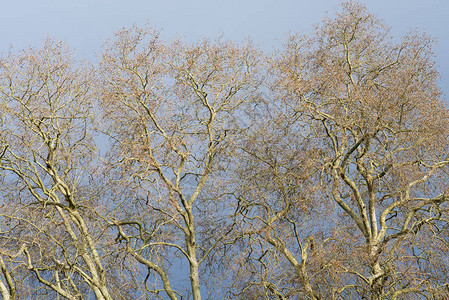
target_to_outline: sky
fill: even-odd
[[[161,31],[162,38],[168,40],[178,37],[192,41],[208,38],[215,38],[222,35],[226,38],[239,42],[248,37],[252,39],[257,46],[268,52],[280,48],[289,33],[305,33],[313,31],[313,25],[319,23],[329,12],[332,16],[340,1],[334,0],[184,0],[126,0],[51,0],[27,1],[16,0],[3,2],[0,13],[0,56],[11,48],[18,49],[41,45],[43,41],[49,37],[67,42],[70,48],[74,49],[78,58],[94,62],[105,41],[114,37],[113,33],[123,28],[128,28],[134,25],[143,26],[147,24]],[[393,34],[398,36],[414,29],[426,32],[439,41],[435,49],[437,67],[443,77],[440,85],[448,100],[449,96],[449,0],[362,0],[358,2],[366,5],[369,11],[383,20],[391,29]]]

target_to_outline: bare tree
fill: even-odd
[[[312,142],[301,134],[305,133],[290,119],[291,115],[270,102],[265,109],[259,109],[257,117],[251,122],[253,126],[238,146],[241,152],[236,178],[240,187],[236,192],[239,200],[238,211],[242,216],[242,233],[246,238],[245,249],[240,250],[245,254],[238,258],[244,260],[236,263],[241,265],[241,272],[250,272],[252,276],[242,276],[236,273],[236,284],[232,288],[239,298],[251,298],[248,293],[254,293],[258,288],[264,292],[257,297],[284,299],[300,295],[312,298],[320,298],[319,294],[312,286],[308,264],[309,247],[313,249],[320,241],[312,237],[327,226],[316,226],[324,221],[325,201],[320,201],[321,206],[318,210],[316,198],[323,195],[323,189],[317,182],[319,156]]]
[[[124,242],[126,251],[149,270],[144,282],[146,291],[157,295],[162,290],[172,299],[177,299],[181,292],[175,292],[170,277],[185,275],[184,271],[175,271],[170,268],[171,263],[180,265],[186,259],[189,269],[185,278],[189,278],[191,287],[187,294],[191,293],[194,299],[201,299],[200,266],[232,228],[227,217],[231,212],[224,190],[220,190],[220,179],[226,179],[226,164],[233,161],[223,155],[227,144],[244,124],[239,123],[239,117],[243,116],[242,107],[252,99],[258,83],[256,76],[258,59],[257,54],[251,46],[240,47],[228,42],[218,41],[214,43],[205,41],[191,46],[178,41],[169,46],[164,45],[152,30],[134,28],[118,33],[116,39],[104,53],[100,67],[101,81],[100,93],[106,126],[104,131],[110,136],[112,143],[111,166],[117,167],[121,185],[125,184],[133,190],[134,200],[123,199],[123,204],[139,207],[138,212],[132,209],[113,215],[110,224],[116,227],[119,232],[118,240]],[[152,270],[158,274],[150,289],[148,278]],[[162,288],[156,283],[158,279],[162,280]],[[205,193],[206,188],[214,193]],[[172,258],[180,257],[176,263]]]
[[[93,216],[92,207],[95,203],[95,191],[89,190],[89,180],[95,175],[94,156],[96,152],[92,138],[89,118],[91,113],[92,103],[88,96],[90,85],[90,75],[88,69],[75,67],[70,53],[63,44],[47,41],[42,49],[24,51],[17,55],[11,54],[1,60],[0,80],[1,86],[2,125],[0,135],[2,151],[0,166],[3,173],[2,205],[6,208],[1,212],[2,230],[2,243],[7,248],[1,251],[3,257],[9,257],[12,269],[24,265],[32,274],[32,280],[27,287],[34,297],[47,297],[53,293],[71,299],[87,297],[92,290],[97,299],[111,299],[106,280],[106,274],[96,240],[99,234]],[[5,271],[6,266],[2,258],[1,264],[2,270],[9,287],[9,298],[15,298],[13,275]],[[1,284],[3,297],[7,298],[5,287]]]
[[[322,178],[335,202],[343,212],[342,221],[349,219],[357,230],[349,236],[341,231],[332,236],[341,245],[357,236],[346,253],[354,256],[348,258],[342,251],[339,265],[342,281],[334,289],[334,296],[347,297],[370,297],[374,299],[412,295],[430,296],[442,289],[447,279],[439,270],[443,266],[431,257],[437,252],[447,250],[447,240],[443,242],[440,233],[447,225],[447,204],[448,126],[449,114],[437,85],[438,74],[435,69],[431,50],[432,40],[414,31],[399,41],[390,37],[388,29],[362,6],[349,1],[334,18],[326,18],[312,37],[292,37],[285,50],[274,63],[278,73],[275,85],[282,103],[291,109],[293,115],[309,132],[309,137],[315,139],[322,164]],[[434,248],[435,244],[424,241],[442,241]]]

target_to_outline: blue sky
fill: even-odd
[[[148,22],[152,27],[162,30],[162,37],[167,40],[178,37],[190,40],[196,40],[208,37],[214,38],[221,34],[226,38],[238,41],[250,36],[260,48],[268,51],[279,47],[289,33],[310,32],[315,24],[320,22],[327,12],[332,13],[340,1],[334,0],[245,0],[208,0],[171,1],[135,0],[120,1],[116,0],[78,0],[74,1],[58,0],[22,1],[16,0],[3,2],[0,14],[0,52],[7,52],[11,44],[16,49],[38,45],[48,37],[65,41],[77,52],[77,57],[94,61],[104,42],[120,29],[135,24],[142,26]],[[449,0],[360,0],[370,11],[385,21],[395,35],[403,34],[414,28],[423,30],[439,41],[435,49],[438,68],[443,76],[441,87],[445,93],[449,95]]]

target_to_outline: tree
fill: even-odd
[[[4,299],[16,298],[16,283],[23,282],[22,293],[29,289],[29,297],[56,297],[55,293],[70,300],[85,297],[92,291],[97,299],[112,299],[107,284],[98,241],[99,231],[92,217],[95,213],[96,191],[88,189],[95,172],[95,149],[90,122],[92,103],[88,97],[91,77],[88,68],[75,68],[70,53],[63,44],[47,41],[42,49],[24,51],[17,55],[11,54],[1,60],[0,79],[0,96],[2,109],[0,138],[2,151],[0,162],[0,168],[3,172],[2,206],[6,206],[2,213],[2,245],[1,256],[9,260],[0,262],[8,287],[7,291],[3,282],[0,286]],[[26,279],[29,275],[22,272],[32,272],[32,279]]]
[[[291,120],[307,139],[313,140],[321,162],[321,179],[333,200],[343,214],[334,228],[343,227],[348,220],[352,225],[351,236],[337,231],[328,237],[328,249],[334,253],[336,248],[343,249],[348,240],[349,251],[334,259],[334,266],[338,266],[340,279],[327,288],[334,291],[334,296],[347,297],[395,298],[401,295],[437,295],[448,280],[442,273],[446,267],[434,259],[436,252],[447,258],[447,242],[441,234],[447,226],[447,208],[448,124],[449,116],[437,85],[438,74],[435,69],[431,49],[432,41],[427,36],[412,32],[400,41],[390,38],[387,28],[361,5],[350,2],[344,4],[335,18],[326,18],[311,37],[292,37],[283,53],[274,60],[275,79],[273,85],[280,103],[291,111]],[[321,184],[316,177],[312,177],[316,185]]]
[[[123,241],[126,252],[148,269],[144,291],[158,295],[163,290],[172,300],[181,295],[173,289],[170,277],[170,263],[181,264],[186,259],[189,267],[188,277],[191,285],[190,291],[194,299],[201,299],[200,266],[206,261],[217,246],[231,231],[230,206],[225,199],[227,190],[221,190],[220,180],[226,180],[226,164],[232,164],[234,160],[223,155],[229,142],[240,130],[239,118],[243,113],[242,109],[252,98],[258,84],[257,74],[258,54],[251,46],[240,47],[228,42],[218,41],[214,43],[205,41],[191,46],[178,41],[169,46],[163,44],[156,33],[150,30],[134,28],[118,33],[115,41],[104,52],[99,71],[101,75],[99,93],[104,114],[104,130],[112,140],[111,167],[115,167],[120,177],[119,184],[133,191],[133,202],[124,199],[120,207],[131,205],[134,209],[121,209],[111,217],[110,225],[116,227],[119,233],[118,240]],[[157,273],[152,289],[146,286],[151,270]],[[157,280],[162,280],[162,288],[158,285]],[[173,263],[173,257],[181,259]]]

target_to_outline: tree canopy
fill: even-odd
[[[104,46],[98,64],[90,65],[75,61],[65,43],[47,40],[41,48],[12,52],[0,59],[0,293],[4,299],[202,299],[431,299],[449,297],[449,188],[449,109],[438,86],[438,76],[432,51],[433,39],[415,30],[400,38],[392,37],[387,26],[356,2],[345,2],[334,15],[324,19],[311,35],[292,35],[275,55],[266,55],[249,42],[238,44],[221,38],[190,43],[179,40],[165,43],[153,29],[135,27],[120,31]]]

